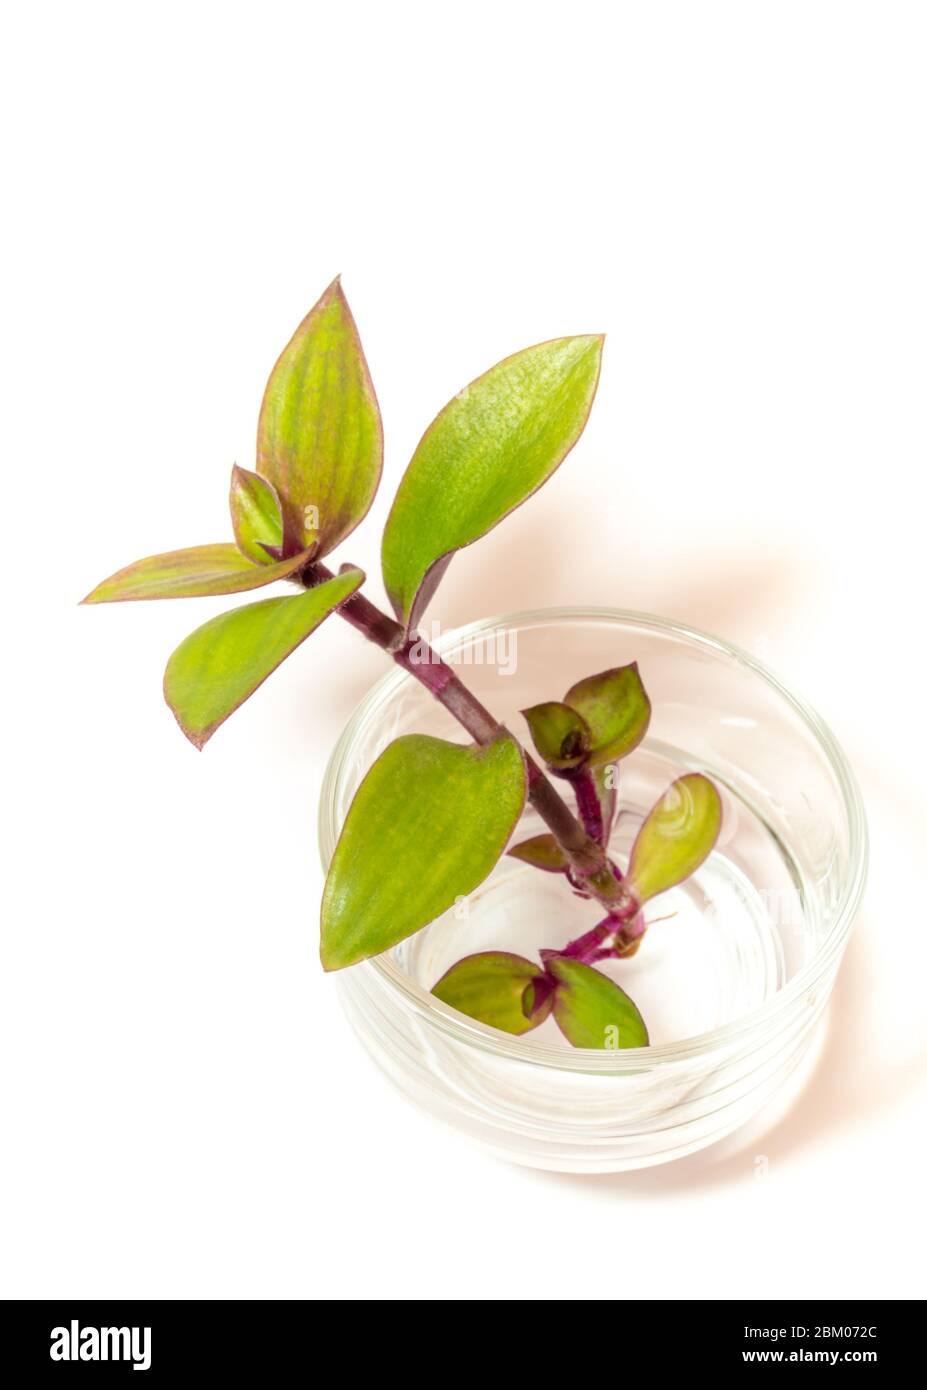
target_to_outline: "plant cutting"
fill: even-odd
[[[537,961],[501,949],[462,957],[434,983],[433,995],[461,1013],[513,1035],[528,1033],[552,1016],[565,1038],[576,1048],[623,1049],[647,1046],[647,1025],[629,994],[597,966],[638,953],[648,929],[647,904],[694,874],[714,848],[721,824],[721,799],[711,779],[693,770],[672,780],[644,819],[623,866],[610,849],[611,832],[621,814],[621,763],[641,745],[652,715],[643,673],[633,663],[591,672],[564,693],[523,711],[536,758],[500,723],[420,633],[422,617],[454,555],[489,532],[551,477],[581,436],[597,392],[603,344],[600,334],[559,338],[522,350],[496,364],[451,400],[428,426],[399,484],[382,539],[382,574],[393,615],[376,607],[364,594],[365,572],[348,562],[333,571],[325,560],[365,517],[379,485],[384,447],[380,412],[353,316],[337,279],[302,322],[271,372],[260,410],[255,470],[233,466],[229,498],[233,541],[169,552],[135,562],[102,582],[83,601],[89,604],[245,593],[285,579],[297,592],[245,604],[208,621],[186,637],[167,661],[164,696],[185,736],[201,750],[225,720],[333,613],[374,643],[446,709],[470,736],[464,744],[415,733],[396,738],[371,765],[350,806],[328,872],[321,905],[321,959],[325,970],[342,970],[379,955],[429,925],[483,883],[506,852],[587,901],[596,918],[580,936],[543,947]],[[548,829],[509,846],[528,802]]]

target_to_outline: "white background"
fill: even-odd
[[[2,32],[4,517],[2,1108],[0,1257],[4,1295],[422,1297],[921,1296],[927,967],[923,619],[927,199],[925,195],[927,16],[919,4],[799,4],[162,4],[37,4],[7,12]],[[453,392],[506,352],[559,333],[609,332],[600,397],[583,443],[541,495],[451,567],[432,612],[446,626],[519,605],[610,603],[685,619],[755,651],[825,714],[855,762],[870,812],[874,854],[867,902],[838,983],[824,1052],[802,1095],[775,1127],[664,1169],[612,1179],[550,1176],[503,1166],[413,1111],[387,1088],[352,1038],[317,961],[316,803],[327,750],[384,659],[336,621],[318,633],[199,756],[177,731],[159,691],[170,649],[227,599],[79,610],[77,599],[116,567],[157,550],[228,538],[225,497],[230,463],[252,464],[256,414],[267,371],[297,322],[337,271],[358,318],[384,414],[388,462],[377,508],[339,557],[366,564],[379,600],[378,529],[420,430]]]

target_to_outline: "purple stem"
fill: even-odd
[[[570,943],[559,953],[541,952],[542,959],[551,954],[558,954],[590,964],[605,958],[619,958],[630,953],[629,949],[637,943],[647,929],[642,915],[639,911],[630,920],[609,915],[587,932]]]
[[[373,605],[362,593],[356,593],[339,608],[339,614],[366,637],[391,655],[398,665],[420,682],[483,747],[494,741],[504,729],[451,669],[418,633],[407,634],[398,623]],[[566,853],[573,872],[584,888],[614,914],[630,917],[637,906],[614,872],[602,847],[585,830],[532,757],[522,749],[526,764],[528,798]],[[316,562],[298,575],[298,579],[307,589],[334,576],[326,565]]]
[[[611,917],[607,917],[587,932],[568,944],[559,954],[588,963],[593,959],[599,957],[604,941],[615,931],[616,923]]]
[[[604,847],[605,833],[603,812],[593,774],[587,769],[581,767],[566,771],[562,774],[570,783],[574,791],[581,820],[587,835]]]

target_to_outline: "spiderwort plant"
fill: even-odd
[[[382,574],[394,617],[374,606],[361,591],[365,572],[346,562],[334,574],[324,560],[364,519],[378,487],[384,451],[380,412],[353,316],[336,279],[299,327],[270,374],[259,417],[255,471],[233,467],[229,499],[233,539],[138,560],[104,581],[83,600],[87,604],[244,593],[287,579],[298,592],[243,605],[206,622],[183,640],[166,664],[164,695],[184,734],[198,748],[329,615],[337,613],[425,687],[471,736],[465,745],[415,733],[394,740],[370,768],[350,807],[328,873],[321,908],[321,958],[325,970],[342,969],[383,952],[432,922],[489,875],[509,844],[529,800],[548,831],[515,845],[508,853],[540,870],[562,875],[567,889],[598,905],[605,917],[580,938],[541,950],[539,963],[502,951],[481,952],[458,961],[434,986],[434,995],[459,1011],[513,1034],[527,1033],[552,1015],[569,1042],[578,1047],[637,1047],[648,1043],[645,1024],[630,997],[595,965],[636,952],[645,933],[644,904],[695,872],[716,843],[721,813],[719,796],[708,778],[692,772],[672,783],[642,824],[624,872],[609,854],[609,838],[618,803],[618,764],[644,739],[651,709],[637,666],[616,667],[580,680],[562,698],[524,711],[542,767],[476,698],[420,635],[418,624],[453,556],[492,529],[550,478],[582,434],[598,386],[603,340],[598,334],[559,338],[530,347],[498,363],[450,401],[426,430],[399,485],[382,538]],[[575,815],[555,782],[566,783],[576,798]]]

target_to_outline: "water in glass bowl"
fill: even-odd
[[[626,960],[601,962],[597,965],[631,995],[643,1015],[653,1044],[679,1042],[746,1016],[773,995],[811,958],[819,926],[815,898],[780,838],[750,803],[748,791],[714,775],[724,803],[723,827],[716,849],[693,878],[646,904],[645,921],[651,923],[638,954]],[[544,872],[505,856],[487,880],[426,929],[394,949],[393,960],[404,972],[427,990],[462,956],[484,950],[509,950],[537,960],[540,947],[559,948],[594,925],[603,915],[597,905],[573,893],[563,875]],[[632,842],[646,812],[674,778],[691,769],[685,752],[650,740],[620,767],[619,812],[609,851],[622,870],[626,867]],[[538,1041],[568,1046],[551,1018],[531,1035]],[[546,829],[530,808],[518,826],[517,840]]]

